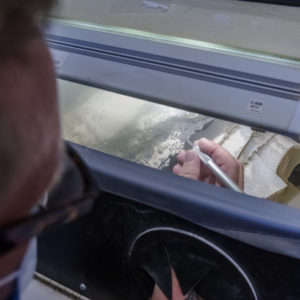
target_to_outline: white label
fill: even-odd
[[[51,52],[54,64],[57,71],[59,71],[63,66],[66,61],[70,55],[70,53],[54,49],[51,49]]]
[[[261,113],[263,108],[264,102],[259,100],[251,100],[248,105],[247,110],[252,112]]]

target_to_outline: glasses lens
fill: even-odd
[[[73,157],[66,152],[65,153],[63,159],[63,168],[59,179],[57,183],[51,191],[49,195],[49,199],[47,207],[50,208],[60,205],[69,203],[73,200],[81,196],[84,192],[85,182],[80,169],[77,163]]]

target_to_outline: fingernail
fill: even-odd
[[[201,148],[204,146],[202,145],[206,145],[210,146],[211,145],[211,141],[210,140],[206,138],[202,138],[201,140],[200,138],[198,145],[200,149],[201,151]]]
[[[200,142],[207,143],[210,141],[206,138],[201,138],[199,141]]]

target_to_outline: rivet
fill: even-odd
[[[87,290],[87,286],[83,283],[81,283],[80,286],[80,290],[82,291],[86,291]]]

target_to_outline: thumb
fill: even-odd
[[[182,167],[178,175],[188,178],[195,179],[195,180],[199,179],[200,175],[200,159],[198,155],[195,151],[191,150],[188,150],[185,155],[185,159]]]

